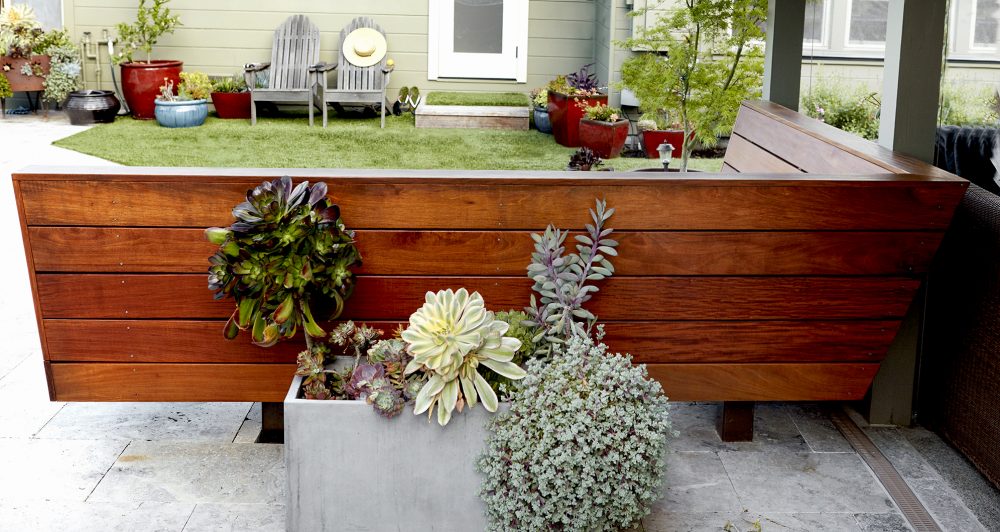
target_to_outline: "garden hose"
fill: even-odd
[[[113,86],[117,95],[118,95],[121,105],[121,110],[119,114],[124,115],[130,114],[130,110],[127,103],[122,90],[120,89],[115,72],[115,66],[113,62],[114,52],[114,44],[113,39],[109,38],[107,42],[109,65],[113,82]]]

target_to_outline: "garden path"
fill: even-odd
[[[135,531],[284,530],[284,469],[281,445],[252,444],[260,427],[259,403],[53,403],[48,400],[18,221],[10,181],[10,172],[28,164],[111,164],[103,160],[51,146],[52,141],[79,131],[58,114],[49,117],[19,117],[0,122],[0,243],[7,252],[0,271],[6,281],[0,295],[0,458],[0,531]],[[714,429],[714,404],[677,404],[673,411],[674,425],[681,435],[672,441],[663,496],[644,525],[645,531],[751,530],[757,520],[764,531],[892,531],[909,529],[885,490],[820,408],[814,405],[775,404],[758,407],[754,443],[721,443]],[[967,463],[932,433],[922,429],[865,427],[866,431],[892,461],[945,530],[970,531],[1000,527],[1000,497]]]

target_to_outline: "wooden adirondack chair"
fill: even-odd
[[[381,108],[381,128],[385,127],[386,103],[386,88],[390,80],[391,69],[386,66],[387,57],[383,57],[379,63],[368,67],[359,67],[351,63],[346,59],[343,51],[345,38],[354,30],[360,28],[372,28],[384,34],[382,28],[369,17],[357,17],[340,32],[340,51],[337,65],[321,65],[313,69],[318,75],[317,91],[314,96],[316,104],[322,107],[323,127],[326,127],[328,118],[327,104],[339,105],[343,103],[366,104],[379,104]],[[337,69],[337,87],[332,89],[328,87],[327,72]]]
[[[284,21],[274,32],[271,61],[267,63],[249,64],[245,67],[245,78],[251,94],[251,124],[256,124],[256,102],[305,103],[309,108],[309,124],[313,124],[314,103],[312,96],[314,83],[311,68],[319,64],[320,46],[320,31],[305,15],[293,15]],[[269,70],[267,88],[256,88],[257,74],[265,70]]]

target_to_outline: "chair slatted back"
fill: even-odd
[[[272,89],[309,89],[309,67],[319,62],[320,46],[320,31],[305,15],[292,15],[276,29],[274,35],[268,87]]]
[[[350,63],[344,55],[344,42],[348,34],[359,28],[371,28],[383,34],[382,28],[369,17],[357,17],[346,27],[340,33],[338,66],[337,70],[338,80],[337,88],[342,91],[373,92],[382,90],[385,76],[382,71],[386,65],[387,57],[383,57],[379,63],[368,67],[359,67]]]

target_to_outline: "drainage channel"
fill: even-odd
[[[834,409],[830,413],[833,422],[859,455],[873,471],[878,479],[895,502],[903,515],[916,532],[941,532],[940,527],[893,466],[866,434],[860,428],[843,410]]]

